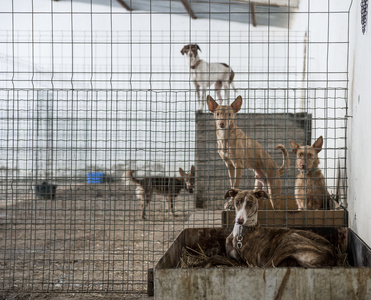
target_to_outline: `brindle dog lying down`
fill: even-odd
[[[225,193],[225,198],[234,197],[234,203],[236,211],[236,222],[233,231],[226,239],[226,247],[227,255],[239,261],[244,262],[250,266],[259,267],[273,267],[291,266],[314,267],[334,266],[336,262],[335,255],[335,250],[332,244],[326,239],[310,231],[298,230],[283,228],[277,228],[261,227],[257,224],[258,202],[260,198],[268,198],[267,194],[261,190],[250,191],[246,190],[230,189]]]

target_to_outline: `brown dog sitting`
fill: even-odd
[[[258,199],[269,197],[264,191],[260,190],[248,191],[249,190],[242,191],[235,189],[230,189],[225,193],[225,198],[234,197],[236,213],[236,222],[233,231],[226,239],[226,251],[228,256],[254,267],[269,267],[292,266],[313,267],[334,266],[336,262],[335,257],[335,250],[332,244],[324,238],[310,231],[298,230],[283,228],[277,228],[261,227],[257,224],[258,204]]]
[[[299,210],[308,209],[329,209],[338,208],[339,206],[336,202],[332,201],[326,186],[325,179],[321,171],[318,167],[320,163],[318,156],[318,153],[322,150],[323,138],[321,135],[312,146],[302,146],[290,140],[291,147],[296,156],[296,167],[300,173],[296,178],[295,185],[295,199]]]

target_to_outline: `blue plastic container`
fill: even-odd
[[[103,183],[103,172],[89,172],[91,173],[87,173],[87,180],[88,184],[92,184]]]

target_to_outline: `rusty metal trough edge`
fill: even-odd
[[[309,210],[305,211],[293,210],[258,210],[258,221],[262,226],[279,227],[295,227],[297,228],[301,227],[305,228],[310,227],[348,227],[348,212],[345,208],[340,210]],[[222,210],[222,226],[232,228],[234,222],[235,214],[235,210]]]

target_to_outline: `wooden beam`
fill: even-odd
[[[250,11],[252,23],[255,28],[257,26],[257,22],[255,8],[255,4],[256,3],[252,2],[250,4]]]
[[[122,5],[120,6],[122,6],[128,11],[132,11],[132,9],[122,0],[117,0],[118,3]]]
[[[197,18],[191,9],[191,8],[187,0],[181,0],[182,3],[185,8],[192,19],[197,19]]]

